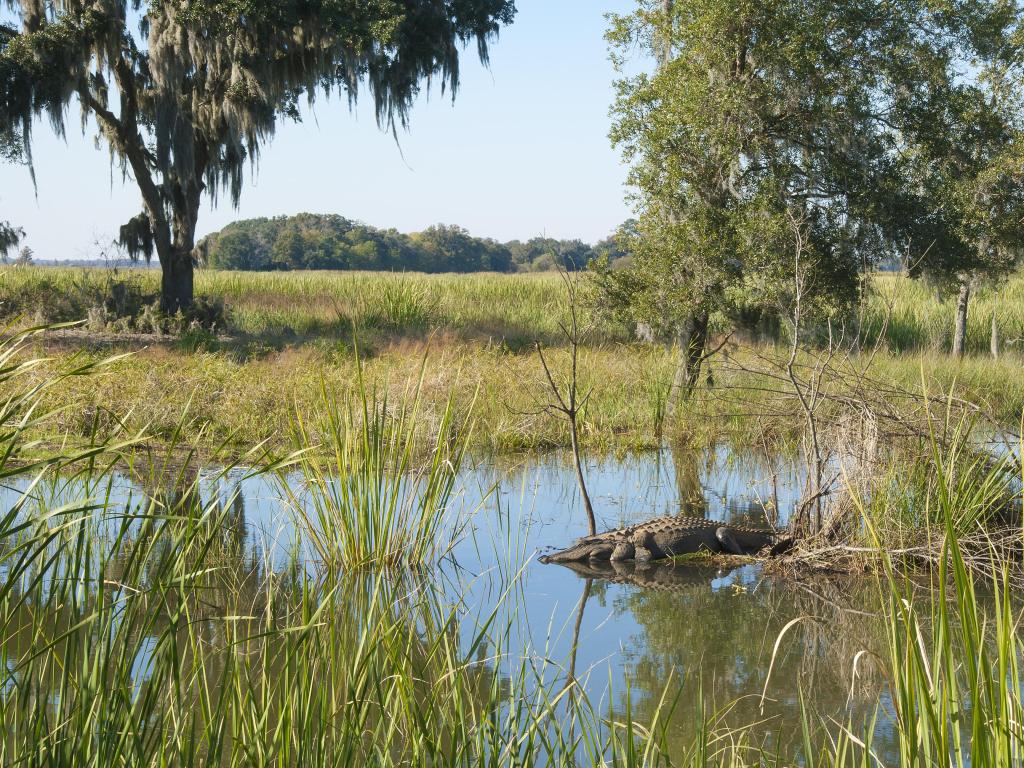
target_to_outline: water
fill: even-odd
[[[853,678],[853,659],[860,651],[881,652],[885,643],[874,583],[867,580],[795,580],[765,573],[755,565],[723,570],[710,565],[576,569],[536,563],[537,553],[567,544],[587,530],[572,471],[563,455],[479,465],[463,472],[459,508],[469,516],[465,534],[441,568],[431,574],[440,594],[460,605],[465,636],[500,598],[515,574],[521,572],[502,612],[513,624],[508,647],[545,661],[545,683],[555,687],[574,675],[594,699],[621,712],[628,689],[638,720],[648,720],[666,689],[680,693],[671,712],[670,739],[686,745],[703,717],[725,727],[752,726],[751,741],[789,756],[800,739],[801,691],[815,723],[852,723],[856,734],[880,704],[881,716],[875,730],[876,752],[889,753],[892,721],[880,671],[864,656]],[[600,526],[610,528],[660,515],[684,513],[761,526],[792,509],[805,476],[791,463],[721,450],[698,452],[665,452],[622,459],[591,459],[585,469]],[[270,562],[282,567],[297,545],[291,518],[273,478],[236,471],[200,475],[200,496],[230,503],[239,542],[239,570],[249,568],[268,551]],[[114,478],[114,496],[122,503],[150,492],[142,481],[123,475]],[[54,505],[82,490],[57,484],[45,490]],[[0,487],[0,508],[8,509],[23,486]],[[144,640],[136,664],[145,677],[147,648]],[[776,645],[780,632],[797,617],[797,621]]]

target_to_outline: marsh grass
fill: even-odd
[[[983,766],[1007,768],[1021,764],[1024,754],[1024,691],[1020,665],[1024,657],[1024,639],[1020,626],[1020,601],[1016,596],[1019,564],[1007,559],[1004,547],[987,536],[984,519],[1006,478],[1002,467],[989,464],[949,472],[954,454],[946,454],[933,442],[938,468],[934,515],[940,522],[943,543],[925,595],[920,582],[905,577],[898,558],[885,554],[883,541],[869,515],[865,514],[868,530],[881,551],[883,571],[878,583],[886,614],[889,686],[899,765],[925,768]],[[878,763],[869,732],[857,734],[848,725],[821,759],[824,766],[864,766]],[[977,545],[965,546],[966,538],[988,540],[988,548],[979,553]]]
[[[255,273],[199,270],[196,275],[196,294],[210,306],[226,306],[229,333],[258,338],[288,340],[320,336],[347,337],[353,326],[386,334],[418,336],[430,330],[451,332],[463,340],[494,341],[515,352],[528,351],[534,339],[549,345],[559,344],[558,322],[564,303],[557,274],[499,274],[439,275],[324,271]],[[0,317],[34,317],[41,322],[85,321],[92,309],[103,308],[111,317],[142,314],[143,305],[159,292],[158,270],[134,270],[0,267]],[[850,320],[859,327],[846,330],[849,337],[857,330],[863,343],[872,346],[878,339],[889,354],[947,353],[952,339],[953,297],[939,295],[932,286],[890,272],[870,275],[865,302]],[[998,286],[979,285],[973,295],[968,324],[968,353],[987,356],[993,315],[997,323],[1006,353],[1019,358],[1024,338],[1024,274],[1017,274]],[[600,344],[631,341],[632,329],[605,322],[595,328],[594,341]],[[783,343],[786,339],[775,337],[765,341]]]
[[[433,424],[425,425],[421,393],[426,364],[425,360],[413,389],[395,402],[376,390],[369,390],[360,370],[355,391],[342,396],[322,384],[318,418],[315,422],[297,411],[294,424],[300,481],[297,491],[293,476],[281,476],[279,486],[297,522],[320,562],[329,567],[418,566],[433,564],[454,545],[464,519],[455,507],[457,478],[471,434],[471,404],[466,415],[457,414],[454,399],[450,397]]]
[[[515,575],[493,606],[468,614],[462,602],[410,570],[363,569],[355,574],[321,567],[294,554],[283,563],[256,549],[247,554],[238,539],[234,499],[203,498],[197,475],[182,469],[174,477],[195,479],[172,495],[158,490],[125,502],[114,501],[112,464],[88,460],[67,464],[52,494],[40,474],[30,481],[0,521],[0,652],[5,670],[0,692],[0,762],[28,766],[354,765],[559,766],[568,764],[661,765],[670,761],[662,727],[646,728],[632,718],[630,703],[605,715],[576,684],[551,686],[561,671],[549,659],[509,646],[516,607]],[[397,487],[380,481],[379,472],[396,472],[409,444],[406,430],[387,428],[367,399],[348,414],[362,423],[335,421],[337,447],[345,461],[366,462],[368,469],[349,468],[357,495],[336,497],[338,505],[382,495],[374,510],[387,509]],[[9,377],[4,381],[17,405],[1,436],[11,456],[37,400]],[[436,470],[425,497],[433,502],[450,492],[449,473]],[[169,476],[167,465],[138,470],[161,483]],[[458,442],[439,449],[439,463],[452,462]],[[447,441],[453,434],[444,424],[437,433]],[[382,407],[381,419],[396,418]]]
[[[93,413],[117,413],[127,426],[163,438],[175,430],[186,406],[205,432],[185,436],[209,454],[223,441],[233,441],[237,452],[265,439],[285,450],[295,408],[311,413],[320,406],[320,379],[342,392],[357,386],[356,340],[367,379],[379,387],[415,376],[426,348],[435,362],[422,392],[426,410],[442,410],[452,393],[462,408],[478,393],[473,451],[494,453],[555,448],[569,444],[569,431],[555,420],[536,415],[543,378],[530,350],[537,339],[549,349],[556,376],[567,366],[558,325],[565,308],[561,283],[555,275],[435,275],[343,272],[241,273],[200,270],[197,274],[198,295],[227,306],[227,335],[192,329],[174,339],[67,331],[48,335],[36,353],[56,361],[39,366],[42,379],[72,358],[98,361],[119,350],[137,353],[110,366],[111,375],[90,380],[70,378],[48,388],[47,405],[66,408],[65,434],[83,436],[91,432]],[[596,323],[581,356],[581,383],[594,391],[582,426],[585,444],[596,451],[657,449],[665,438],[706,445],[724,441],[759,445],[763,437],[794,440],[801,417],[791,398],[780,397],[772,384],[746,370],[762,359],[785,356],[778,339],[764,338],[729,349],[731,357],[710,360],[716,381],[668,420],[667,389],[677,360],[672,348],[633,341],[631,329],[605,321]],[[919,393],[922,369],[932,391],[950,391],[989,414],[996,423],[1017,427],[1024,408],[1024,390],[1017,385],[1024,320],[1017,308],[1024,293],[1024,276],[1015,276],[997,290],[981,286],[972,308],[968,358],[954,361],[945,350],[953,310],[923,285],[896,275],[877,275],[861,313],[861,353],[853,355],[853,364],[863,364],[873,386]],[[157,272],[21,268],[0,270],[0,312],[29,318],[40,309],[53,310],[54,319],[82,319],[88,307],[123,281],[135,294],[157,289]],[[994,311],[1002,329],[1004,354],[998,361],[987,358],[990,316]],[[445,368],[464,372],[463,380],[453,383]],[[918,406],[909,399],[895,404],[912,411]],[[81,297],[66,305],[64,294]]]

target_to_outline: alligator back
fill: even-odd
[[[541,562],[563,563],[589,559],[618,561],[625,560],[649,560],[702,551],[752,554],[777,543],[780,539],[774,531],[728,524],[724,522],[687,516],[665,516],[651,519],[634,525],[580,538],[569,548],[542,557]]]

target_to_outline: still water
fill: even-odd
[[[794,753],[801,736],[801,691],[813,724],[850,725],[857,734],[879,709],[874,735],[876,753],[891,753],[891,711],[873,655],[883,651],[884,629],[877,615],[878,595],[874,581],[844,579],[798,580],[766,574],[756,565],[727,569],[712,566],[652,565],[646,568],[575,569],[537,563],[537,555],[585,533],[585,521],[571,468],[564,456],[550,455],[499,463],[487,461],[463,471],[458,505],[465,530],[450,556],[429,578],[462,609],[466,634],[514,582],[513,597],[505,608],[513,631],[507,645],[521,655],[508,663],[513,669],[524,655],[544,660],[545,683],[556,687],[573,675],[603,709],[622,710],[627,690],[638,720],[648,721],[667,687],[674,694],[670,738],[686,745],[703,718],[725,727],[750,727],[750,741],[787,756]],[[725,448],[700,452],[667,451],[625,458],[593,458],[585,469],[599,524],[609,528],[660,515],[683,513],[760,526],[793,507],[804,477],[790,462],[739,455]],[[282,565],[295,550],[296,534],[276,480],[239,471],[200,474],[201,496],[222,498],[232,508],[238,536],[246,542],[239,568],[265,559]],[[115,480],[113,494],[125,500],[153,491],[124,474]],[[0,490],[0,508],[8,509],[22,488],[16,482]],[[784,626],[796,622],[776,644]],[[854,674],[854,657],[867,650],[858,663]],[[144,676],[144,653],[137,663]]]

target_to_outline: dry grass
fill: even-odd
[[[321,379],[344,394],[355,378],[357,348],[372,384],[392,391],[403,388],[429,353],[430,361],[423,391],[425,409],[438,411],[451,391],[460,405],[478,395],[474,449],[499,452],[565,446],[569,438],[565,426],[539,412],[544,380],[532,347],[536,339],[549,346],[556,373],[564,363],[557,323],[564,312],[562,286],[556,275],[416,275],[347,272],[245,273],[202,271],[197,274],[197,293],[225,303],[230,324],[224,336],[195,331],[179,338],[69,332],[50,336],[44,351],[61,361],[77,355],[89,360],[124,350],[134,353],[88,386],[71,380],[50,392],[52,404],[69,406],[61,426],[72,436],[86,435],[94,419],[123,419],[160,437],[176,428],[185,410],[198,426],[189,437],[194,443],[208,448],[225,442],[240,448],[262,439],[280,440],[295,411],[308,412],[317,400]],[[631,341],[626,328],[599,321],[589,336],[581,359],[582,385],[594,392],[581,421],[584,446],[590,449],[640,449],[658,446],[666,433],[698,443],[792,437],[799,427],[792,397],[739,366],[712,360],[716,387],[702,390],[674,424],[666,425],[668,386],[675,366],[672,349]],[[881,275],[874,280],[874,293],[863,309],[863,329],[881,339],[876,348],[857,357],[874,379],[909,392],[920,392],[923,378],[931,392],[950,392],[977,404],[998,422],[1016,426],[1024,409],[1024,392],[1016,383],[1022,353],[1012,341],[1024,331],[1024,276],[1014,277],[998,294],[983,288],[977,294],[970,327],[971,356],[957,362],[944,353],[953,306],[937,302],[925,287],[897,276]],[[19,310],[31,320],[69,320],[110,286],[111,280],[128,280],[140,295],[157,288],[156,271],[112,275],[102,270],[0,269],[0,315]],[[985,356],[991,312],[997,313],[1007,352],[998,362]],[[780,355],[773,341],[762,341],[732,351],[734,361]]]

